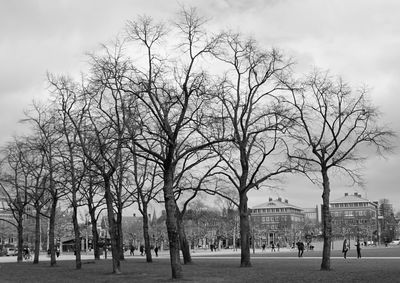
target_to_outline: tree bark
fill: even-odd
[[[170,253],[170,261],[173,279],[179,279],[183,277],[182,271],[182,267],[180,262],[179,243],[179,235],[177,223],[176,212],[177,208],[173,191],[173,175],[174,171],[171,165],[166,162],[167,164],[164,165],[164,188],[163,186],[165,204],[166,212],[166,223],[169,243]]]
[[[180,246],[182,252],[184,263],[185,264],[191,264],[192,262],[192,260],[190,252],[190,246],[188,241],[187,240],[187,239],[184,227],[183,220],[181,215],[178,215],[177,218],[177,222],[179,234]]]
[[[322,214],[323,236],[324,241],[323,246],[323,252],[322,257],[321,270],[330,270],[330,265],[331,243],[331,232],[332,234],[331,217],[329,207],[330,188],[330,184],[327,169],[322,169],[321,174],[322,172],[323,184],[323,192],[322,197],[323,201],[322,208]]]
[[[91,221],[92,225],[91,224],[92,230],[92,242],[94,253],[94,259],[96,260],[100,260],[100,249],[98,245],[99,239],[99,237],[97,229],[97,221],[95,216],[95,212],[92,212],[90,213],[91,217]]]
[[[18,223],[17,227],[18,237],[18,245],[17,262],[22,262],[23,260],[22,256],[23,244],[23,216],[22,211],[19,211],[18,216]]]
[[[122,222],[122,211],[120,211],[119,208],[116,214],[117,217],[116,218],[117,220],[115,224],[116,224],[117,240],[117,246],[119,247],[119,251],[120,259],[122,262],[124,259],[124,246],[123,241]]]
[[[146,261],[148,262],[152,262],[151,248],[150,246],[149,227],[149,220],[147,212],[147,204],[145,203],[143,203],[143,208],[142,206],[143,214],[143,235],[145,243],[145,247]]]
[[[72,202],[74,203],[73,208],[73,222],[75,241],[75,259],[76,269],[81,269],[82,265],[81,254],[81,245],[80,234],[79,225],[77,219],[77,214],[76,197],[76,193],[74,192],[75,195],[73,197],[74,201]]]
[[[250,256],[250,238],[249,240],[250,235],[249,231],[250,231],[249,219],[248,208],[247,204],[248,202],[247,194],[244,192],[245,193],[240,193],[239,211],[240,219],[240,231],[241,253],[241,267],[251,267]]]
[[[49,243],[50,255],[51,259],[50,260],[50,264],[51,266],[55,266],[56,265],[55,248],[54,241],[55,237],[54,233],[55,227],[55,223],[56,211],[58,200],[57,198],[53,197],[53,201],[51,207],[49,225],[49,232],[48,230],[49,236]]]
[[[35,224],[35,242],[34,253],[34,257],[33,264],[38,264],[39,262],[40,243],[40,235],[41,231],[40,222],[40,213],[41,209],[38,207],[36,207]]]
[[[103,176],[104,181],[105,197],[107,209],[108,220],[110,235],[112,255],[113,267],[113,273],[118,274],[122,273],[121,272],[120,267],[120,254],[119,256],[120,250],[118,245],[117,236],[117,232],[115,220],[114,218],[113,201],[111,193],[111,189],[110,178],[107,176]]]

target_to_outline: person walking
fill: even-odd
[[[298,248],[298,256],[299,258],[303,256],[304,248],[304,243],[302,241],[298,241],[296,244]]]
[[[140,251],[142,257],[144,254],[144,246],[142,245],[140,245]]]
[[[157,245],[154,249],[154,251],[157,258],[158,256],[158,251],[159,249]]]
[[[275,252],[275,245],[272,241],[271,246],[271,252]]]
[[[348,253],[348,248],[347,239],[344,239],[343,244],[342,252],[344,256],[344,259],[346,259],[347,251]]]
[[[361,258],[361,245],[359,239],[357,239],[357,242],[355,246],[356,246],[357,254],[357,258]]]

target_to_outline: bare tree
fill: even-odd
[[[360,184],[362,180],[360,172],[358,171],[360,163],[365,159],[367,146],[375,147],[378,153],[388,152],[392,149],[391,140],[394,136],[394,132],[378,124],[379,113],[377,109],[370,104],[365,88],[356,93],[345,83],[340,79],[333,79],[326,73],[315,71],[302,82],[288,86],[292,94],[291,99],[286,101],[295,113],[295,127],[289,130],[290,136],[294,141],[290,148],[289,158],[302,164],[303,172],[314,182],[322,185],[322,219],[324,243],[321,270],[331,270],[330,255],[332,228],[329,207],[329,199],[331,190],[330,177],[336,172],[343,172],[355,183]]]
[[[72,103],[76,101],[76,92],[67,90],[74,90],[74,86],[68,86],[68,80],[59,80],[65,84],[63,86],[66,91],[59,91],[55,99],[55,105],[59,108],[57,112],[59,114],[60,122],[60,133],[63,137],[59,148],[62,169],[64,173],[61,177],[64,179],[63,184],[66,188],[66,191],[69,192],[67,196],[73,211],[72,216],[72,220],[74,229],[75,243],[75,255],[76,269],[82,269],[81,252],[81,238],[80,229],[78,221],[78,208],[81,204],[81,196],[80,192],[83,181],[87,171],[87,165],[88,161],[86,160],[79,143],[78,133],[70,120],[70,116],[74,114],[74,104]],[[84,120],[82,115],[77,117],[76,125],[80,128]],[[49,78],[50,83],[55,80],[53,79]]]
[[[119,109],[118,104],[118,93],[111,91],[110,93],[103,85],[99,83],[97,75],[101,76],[102,69],[96,69],[102,66],[97,64],[95,60],[101,60],[101,58],[92,57],[93,61],[93,81],[84,83],[80,86],[65,84],[65,78],[51,78],[51,83],[55,93],[74,92],[76,97],[69,102],[73,104],[74,110],[66,113],[73,126],[74,130],[77,134],[82,151],[95,170],[97,175],[101,176],[107,210],[108,223],[110,231],[113,263],[113,273],[121,274],[120,267],[120,253],[118,235],[118,230],[115,218],[114,206],[114,198],[112,190],[112,178],[116,173],[120,165],[120,155],[122,154],[123,138],[123,121],[118,114]]]
[[[144,68],[133,68],[133,75],[127,78],[129,87],[125,91],[135,97],[141,110],[140,125],[142,129],[136,136],[134,141],[137,147],[137,151],[143,151],[152,157],[149,157],[162,168],[164,199],[167,217],[166,221],[169,243],[172,278],[182,278],[182,272],[179,251],[179,236],[176,216],[177,206],[174,193],[177,166],[191,153],[209,147],[214,141],[207,142],[198,133],[200,129],[199,117],[207,103],[209,81],[206,74],[201,68],[201,58],[211,53],[217,42],[214,38],[208,39],[202,28],[204,20],[198,16],[193,8],[189,11],[185,10],[180,14],[176,25],[179,37],[183,37],[184,41],[172,50],[181,52],[174,59],[164,60],[156,50],[158,44],[165,43],[166,29],[163,24],[154,24],[151,18],[144,17],[135,22],[129,22],[127,29],[129,37],[132,41],[139,43],[143,49],[146,60]],[[159,144],[155,148],[148,148],[146,141],[155,141]]]
[[[22,259],[24,221],[24,217],[26,209],[30,202],[29,194],[27,192],[31,180],[30,175],[30,168],[24,165],[24,155],[29,151],[25,143],[19,140],[16,140],[7,147],[6,146],[4,159],[1,163],[2,174],[0,176],[0,193],[8,205],[5,209],[11,213],[15,221],[16,222],[5,219],[0,219],[16,227],[18,238],[18,250],[17,261],[21,263]]]
[[[46,157],[38,137],[30,136],[27,139],[27,145],[29,149],[29,153],[24,155],[24,165],[30,168],[31,178],[32,178],[31,185],[27,188],[27,192],[29,195],[30,203],[34,210],[34,214],[29,216],[35,217],[35,233],[34,256],[33,264],[38,264],[39,262],[40,245],[41,223],[43,209],[47,207],[51,199],[50,198],[47,190],[48,182],[48,172],[46,169]]]
[[[55,237],[54,232],[56,217],[56,212],[59,200],[63,198],[67,193],[60,180],[60,161],[59,154],[60,142],[62,137],[60,134],[60,126],[54,109],[52,104],[45,105],[34,102],[29,110],[25,112],[26,118],[22,120],[22,122],[29,123],[32,127],[34,134],[37,135],[42,151],[45,157],[45,161],[48,178],[48,185],[47,190],[51,199],[49,215],[49,246],[51,258],[50,263],[51,266],[56,265],[55,244]]]
[[[239,202],[235,202],[239,210],[240,220],[241,267],[251,267],[250,256],[250,230],[248,200],[247,195],[250,190],[257,189],[272,183],[279,174],[290,172],[291,168],[285,161],[284,152],[285,148],[282,133],[288,126],[289,120],[285,118],[285,109],[280,105],[277,97],[282,89],[282,85],[279,79],[289,69],[290,65],[277,50],[268,51],[260,50],[253,39],[244,40],[240,35],[227,33],[223,38],[223,44],[217,55],[226,70],[225,75],[222,79],[217,97],[221,108],[220,125],[220,132],[233,136],[233,141],[227,148],[215,147],[216,151],[225,164],[219,174],[220,178],[237,190]]]

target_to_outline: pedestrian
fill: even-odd
[[[347,251],[348,253],[348,248],[347,239],[344,239],[343,243],[342,252],[344,256],[344,259],[346,259]]]
[[[303,256],[304,248],[304,243],[302,241],[298,241],[296,244],[298,249],[298,257],[302,257]]]
[[[359,239],[357,239],[357,242],[355,246],[356,246],[357,254],[357,258],[361,258],[361,245]]]
[[[130,247],[130,255],[133,256],[134,256],[134,252],[135,248],[132,244]]]
[[[144,251],[144,246],[142,245],[140,245],[140,252],[142,257],[144,254],[143,255]]]
[[[264,252],[266,247],[265,242],[262,246],[262,251]]]
[[[157,245],[154,249],[154,251],[157,258],[158,256],[158,251],[159,249]]]
[[[60,248],[58,247],[57,246],[56,253],[57,259],[60,255]]]
[[[276,245],[278,252],[280,251],[280,244],[279,241]]]
[[[271,248],[271,252],[275,252],[275,245],[272,241]]]

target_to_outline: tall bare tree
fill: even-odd
[[[53,86],[53,91],[61,95],[66,92],[74,92],[76,97],[69,102],[74,110],[65,113],[68,117],[73,127],[77,134],[82,151],[91,164],[97,175],[101,177],[107,209],[108,224],[111,238],[113,273],[121,274],[120,265],[120,253],[118,235],[118,230],[115,218],[114,205],[114,197],[112,189],[112,178],[116,173],[120,165],[120,155],[122,154],[124,125],[122,117],[119,114],[119,93],[105,88],[105,86],[97,81],[103,78],[106,82],[110,77],[102,77],[102,71],[107,76],[107,71],[101,68],[102,64],[97,64],[97,60],[103,60],[99,57],[92,57],[93,61],[93,78],[90,82],[84,81],[79,87],[75,84],[65,82],[70,80],[62,77],[58,78],[52,77],[50,82]]]
[[[130,87],[125,91],[137,99],[141,115],[141,130],[136,136],[134,141],[137,147],[137,151],[143,151],[150,155],[152,160],[162,168],[164,199],[167,217],[166,221],[169,243],[172,278],[182,278],[182,272],[179,251],[179,237],[176,214],[177,208],[174,193],[174,183],[176,179],[176,170],[189,154],[207,147],[215,141],[207,142],[198,133],[202,125],[199,120],[206,105],[211,83],[202,69],[202,58],[212,52],[217,42],[214,38],[208,38],[203,29],[204,19],[197,16],[195,9],[181,11],[176,24],[178,33],[176,38],[180,39],[178,47],[171,48],[167,44],[166,37],[167,33],[164,25],[154,23],[151,18],[145,17],[128,24],[127,31],[130,39],[138,44],[143,48],[146,61],[140,69],[140,61],[133,70],[133,75],[127,79]],[[145,140],[157,141],[157,148],[149,148]],[[169,54],[168,60],[161,56],[171,50],[180,54]],[[165,49],[161,51],[156,49],[161,43]]]
[[[222,126],[219,130],[233,136],[233,142],[226,148],[214,148],[224,162],[223,170],[219,173],[221,179],[237,190],[239,202],[235,202],[239,210],[240,219],[241,267],[251,267],[250,256],[250,230],[248,200],[247,195],[250,190],[258,189],[264,186],[268,187],[267,182],[271,183],[280,174],[290,172],[291,168],[285,161],[284,152],[285,148],[282,133],[287,127],[290,120],[285,118],[285,110],[279,103],[278,96],[283,87],[280,79],[289,69],[290,65],[277,50],[265,51],[258,48],[256,42],[251,39],[244,39],[240,35],[227,33],[223,38],[223,42],[217,56],[224,64],[225,75],[222,79],[219,91],[216,95],[219,101],[221,115],[219,119]]]
[[[379,125],[379,111],[369,102],[366,89],[355,92],[344,82],[340,79],[334,79],[327,73],[316,71],[303,80],[288,87],[291,91],[291,99],[286,101],[295,113],[295,127],[289,130],[290,136],[294,141],[291,145],[289,155],[291,159],[301,163],[303,170],[312,181],[322,185],[322,214],[323,236],[324,240],[321,270],[330,270],[331,266],[330,258],[332,227],[329,206],[329,200],[331,189],[330,179],[333,173],[343,172],[355,183],[360,183],[362,180],[360,172],[358,171],[360,163],[367,157],[367,146],[375,147],[378,153],[383,153],[392,150],[391,140],[394,136],[394,132],[384,127]]]
[[[34,102],[31,108],[26,111],[25,114],[26,118],[21,121],[30,124],[32,127],[33,133],[37,136],[43,153],[45,157],[45,161],[48,178],[48,182],[47,191],[49,194],[51,201],[49,212],[49,246],[51,258],[50,263],[51,267],[56,265],[55,245],[55,237],[54,233],[56,217],[56,212],[58,203],[67,193],[60,180],[60,161],[59,154],[60,142],[62,137],[60,133],[60,128],[53,104],[42,104]]]

